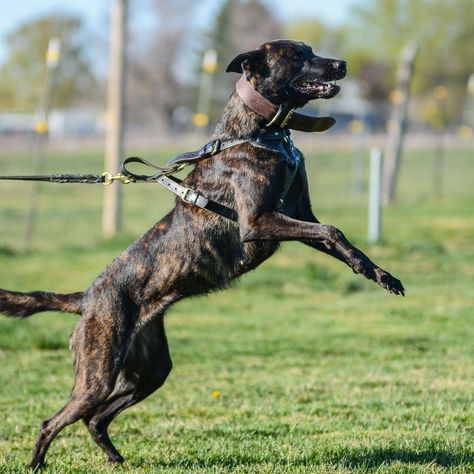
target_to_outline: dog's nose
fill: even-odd
[[[336,60],[332,62],[332,67],[337,70],[342,71],[346,71],[346,61],[342,60]]]

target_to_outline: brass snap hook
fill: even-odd
[[[134,181],[133,179],[121,173],[114,175],[110,174],[112,173],[104,172],[102,175],[104,179],[103,184],[106,186],[110,185],[114,181],[119,181],[123,184],[128,184]]]

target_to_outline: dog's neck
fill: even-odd
[[[265,126],[267,120],[262,116],[250,109],[242,100],[235,90],[224,108],[221,118],[217,125],[212,138],[214,140],[226,140],[240,138],[251,138],[255,136],[261,131],[268,130]]]
[[[335,124],[335,119],[331,117],[316,117],[294,112],[294,108],[289,104],[276,105],[250,86],[246,78],[242,76],[224,109],[221,119],[217,125],[212,140],[225,140],[254,138],[261,133],[278,130],[282,128],[308,132],[322,132],[327,130]]]

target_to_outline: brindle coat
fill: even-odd
[[[226,287],[233,280],[256,267],[276,251],[280,241],[298,240],[346,263],[349,267],[394,293],[403,294],[402,284],[347,241],[343,234],[333,226],[319,223],[311,209],[305,170],[302,163],[281,210],[278,205],[290,172],[285,160],[278,153],[254,147],[247,143],[228,149],[213,157],[199,162],[185,180],[185,184],[210,198],[238,211],[238,223],[178,200],[170,212],[109,265],[86,291],[67,295],[42,292],[22,293],[0,290],[0,312],[13,316],[26,316],[40,311],[53,310],[81,314],[81,318],[71,337],[70,347],[72,352],[76,379],[69,401],[58,413],[43,422],[31,464],[33,468],[43,465],[46,452],[53,438],[66,426],[82,419],[94,440],[106,453],[111,462],[122,462],[123,458],[112,444],[107,432],[108,425],[118,413],[146,398],[163,384],[172,367],[163,321],[166,308],[180,299]],[[330,98],[338,92],[338,85],[321,83],[345,76],[345,62],[316,57],[309,47],[301,43],[279,40],[264,44],[258,50],[240,55],[229,65],[228,71],[245,72],[257,91],[276,104],[299,106],[315,98]],[[245,106],[234,90],[212,138],[222,140],[253,137],[265,128],[265,119]]]

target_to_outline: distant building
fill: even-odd
[[[91,137],[105,134],[105,122],[103,114],[98,113],[96,110],[83,108],[68,108],[66,109],[60,109],[52,110],[49,115],[49,132],[51,138],[84,137]]]
[[[0,135],[18,136],[23,135],[32,135],[34,131],[34,122],[35,124],[34,114],[8,113],[0,113]]]
[[[375,106],[362,96],[360,86],[357,81],[345,79],[341,84],[341,91],[334,99],[328,100],[318,100],[310,103],[305,109],[309,112],[313,111],[314,115],[329,115],[334,117],[337,121],[334,130],[341,131],[347,131],[350,123],[354,120],[362,121],[367,131],[374,131],[384,127],[384,120]]]
[[[49,115],[49,135],[52,139],[56,138],[81,137],[90,137],[103,135],[105,130],[105,124],[104,115],[95,110],[83,108],[68,108],[66,109],[56,109],[51,111]],[[34,133],[36,118],[35,114],[5,113],[0,113],[0,135],[21,136],[30,135]]]

